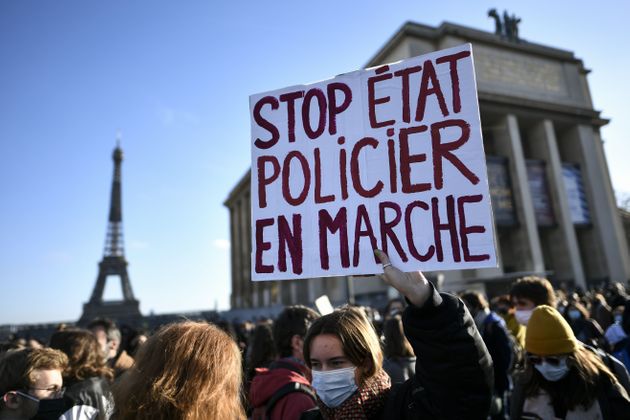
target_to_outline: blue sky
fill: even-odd
[[[494,24],[486,15],[488,8],[507,9],[521,17],[520,36],[529,41],[571,50],[592,70],[589,79],[595,107],[612,121],[602,132],[615,189],[630,193],[627,134],[630,130],[626,104],[630,89],[626,76],[630,61],[625,51],[628,43],[626,2],[602,1],[581,5],[568,1],[457,1],[427,2],[421,1],[359,2],[233,1],[229,2],[144,0],[131,1],[3,0],[0,4],[0,154],[4,156],[0,171],[0,324],[75,320],[92,291],[104,245],[112,170],[111,153],[120,130],[125,157],[123,165],[123,211],[126,251],[132,285],[145,314],[228,307],[230,290],[229,219],[222,202],[250,165],[248,95],[287,86],[319,80],[362,67],[407,19],[437,27],[443,20],[493,32]],[[120,287],[111,281],[106,290],[106,298],[120,296]]]

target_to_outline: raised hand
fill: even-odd
[[[378,249],[373,252],[383,265],[384,273],[383,278],[385,282],[395,288],[407,298],[414,305],[420,307],[427,301],[431,294],[431,288],[428,281],[420,271],[412,272],[403,272],[392,265],[387,254]]]

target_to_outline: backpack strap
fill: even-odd
[[[299,392],[307,395],[311,397],[316,402],[315,392],[308,386],[304,384],[296,382],[290,382],[277,390],[272,396],[267,403],[265,408],[266,418],[269,419],[271,418],[271,413],[276,403],[287,395],[295,392]]]

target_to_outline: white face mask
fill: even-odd
[[[356,367],[337,369],[329,371],[312,371],[312,386],[315,390],[318,396],[326,406],[333,408],[337,407],[350,397],[358,388],[355,382],[355,373]]]
[[[534,366],[541,374],[546,380],[553,382],[558,381],[567,375],[570,369],[567,365],[566,361],[566,357],[560,359],[560,363],[556,366],[550,365],[547,361],[543,361],[542,363],[534,365]]]
[[[518,323],[525,326],[527,325],[530,318],[533,312],[533,309],[530,309],[526,310],[516,310],[515,313],[515,317]]]

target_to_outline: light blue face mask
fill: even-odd
[[[351,367],[326,371],[312,371],[312,386],[315,390],[318,396],[325,405],[331,408],[336,408],[351,396],[358,388],[355,382],[355,373],[356,367]]]
[[[554,382],[558,381],[566,376],[571,368],[567,365],[567,361],[566,357],[560,357],[558,365],[550,364],[546,361],[543,362],[534,366],[541,374],[545,379],[549,381]]]

